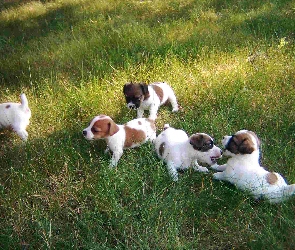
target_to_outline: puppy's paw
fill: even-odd
[[[194,169],[197,171],[202,172],[206,173],[204,172],[209,172],[208,168],[207,167],[198,166]]]
[[[214,170],[219,170],[219,166],[220,167],[216,162],[215,164],[211,165],[211,168]]]
[[[112,169],[116,167],[117,166],[112,163],[111,163],[107,166],[111,169]]]
[[[221,177],[223,176],[222,172],[217,172],[219,173],[214,173],[213,175],[213,179],[220,180],[224,179]]]
[[[110,150],[108,146],[104,151],[104,154],[106,154],[110,152]]]

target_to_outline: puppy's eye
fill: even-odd
[[[93,127],[92,130],[93,133],[99,133],[101,131],[97,128]]]

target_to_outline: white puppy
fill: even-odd
[[[142,118],[145,110],[149,110],[149,118],[155,120],[157,117],[157,112],[160,106],[169,101],[171,104],[173,109],[172,112],[178,112],[178,106],[176,97],[171,87],[165,82],[158,82],[148,85],[144,84],[128,83],[124,85],[123,92],[125,96],[127,107],[131,109],[137,109],[137,118]]]
[[[114,122],[109,116],[103,115],[99,115],[92,120],[87,128],[83,130],[83,134],[87,140],[101,139],[105,139],[109,149],[113,152],[110,167],[117,166],[119,160],[123,153],[123,149],[128,148],[132,148],[137,147],[149,140],[152,141],[156,138],[156,129],[155,125],[154,120],[142,118],[140,119],[134,119],[123,125],[119,125]]]
[[[4,103],[0,104],[0,128],[10,128],[14,130],[24,141],[26,141],[28,137],[28,133],[25,128],[29,125],[29,121],[31,116],[31,111],[28,105],[28,101],[25,95],[26,94],[21,94],[20,99],[21,97],[21,103],[11,103],[13,102]]]
[[[284,179],[279,173],[269,172],[259,165],[259,150],[260,142],[255,133],[247,130],[242,130],[231,136],[225,136],[222,141],[222,143],[226,150],[223,154],[230,157],[226,164],[218,166],[218,165],[212,166],[216,170],[223,171],[214,174],[215,179],[227,181],[237,186],[239,188],[251,192],[256,199],[260,198],[264,198],[268,200],[272,203],[275,203],[283,201],[295,193],[295,184],[291,185],[287,185]]]
[[[178,176],[177,169],[186,169],[192,166],[196,170],[202,172],[206,172],[209,170],[205,167],[201,167],[198,162],[206,163],[209,165],[215,164],[217,159],[219,159],[222,155],[221,149],[215,146],[212,139],[209,135],[202,133],[196,133],[189,137],[186,133],[182,130],[175,129],[166,124],[163,131],[159,134],[154,143],[155,147],[158,157],[166,162],[169,173],[175,182],[178,180]]]

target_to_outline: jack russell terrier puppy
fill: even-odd
[[[20,99],[21,99],[21,103],[11,103],[13,102],[4,103],[0,104],[0,128],[10,128],[16,132],[20,137],[23,141],[27,141],[28,135],[28,131],[27,133],[26,129],[29,124],[29,122],[31,115],[31,111],[28,105],[28,101],[25,95],[26,94],[21,94]]]
[[[169,173],[175,182],[178,180],[178,176],[177,169],[186,169],[192,166],[196,171],[204,172],[208,172],[208,169],[199,165],[198,162],[202,162],[211,165],[216,164],[217,159],[219,159],[222,155],[221,149],[215,146],[212,139],[209,135],[202,133],[196,133],[189,137],[183,130],[175,129],[171,127],[167,124],[165,124],[164,129],[157,137],[154,143],[155,147],[158,157],[166,162]]]
[[[179,108],[178,107],[177,100],[175,95],[171,87],[165,82],[158,82],[148,85],[141,83],[140,84],[134,83],[128,83],[124,85],[123,90],[128,108],[133,109],[137,109],[137,118],[142,118],[145,110],[149,110],[149,118],[155,120],[157,117],[157,112],[160,106],[169,101],[171,104],[173,109],[172,112],[177,112]]]
[[[226,136],[223,138],[222,143],[225,148],[224,155],[229,156],[227,163],[223,165],[215,165],[211,168],[222,172],[215,173],[213,177],[218,180],[228,181],[243,190],[249,191],[253,195],[255,199],[263,198],[267,199],[270,203],[275,203],[282,202],[295,193],[295,184],[288,186],[284,179],[280,174],[273,172],[269,172],[259,165],[259,151],[260,141],[254,132],[246,130],[241,130],[231,136]]]
[[[114,122],[109,116],[103,115],[98,115],[92,120],[87,128],[83,130],[84,137],[88,140],[105,139],[108,147],[113,153],[110,165],[108,166],[113,167],[117,166],[119,160],[123,153],[123,149],[128,148],[132,148],[137,147],[144,143],[148,141],[153,141],[156,137],[156,129],[155,125],[154,120],[144,118],[136,119],[132,120],[127,123],[123,125],[119,125]]]

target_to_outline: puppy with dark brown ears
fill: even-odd
[[[276,203],[281,202],[287,199],[295,193],[295,184],[288,185],[280,174],[273,172],[269,172],[259,165],[259,151],[260,141],[254,132],[246,130],[241,130],[231,136],[226,136],[223,138],[222,143],[225,148],[224,155],[230,157],[225,165],[214,165],[212,168],[221,172],[216,173],[213,175],[214,179],[227,181],[235,185],[239,188],[251,192],[255,199],[261,198],[265,198],[271,203]]]
[[[167,166],[169,173],[174,181],[178,181],[178,175],[177,170],[186,169],[192,167],[197,171],[204,172],[208,172],[208,169],[199,165],[199,163],[205,163],[209,165],[213,165],[222,155],[221,149],[214,145],[213,139],[208,135],[204,133],[199,133],[193,134],[189,138],[185,131],[178,129],[174,129],[167,124],[164,126],[164,130],[160,133],[154,142],[155,147],[158,157],[167,163]]]
[[[149,118],[155,120],[157,117],[157,113],[160,106],[164,104],[168,101],[172,104],[172,112],[177,112],[179,108],[176,97],[171,87],[165,82],[157,82],[147,85],[143,83],[128,83],[124,85],[123,92],[125,96],[127,107],[131,109],[137,109],[137,118],[142,118],[145,110],[149,110]]]

